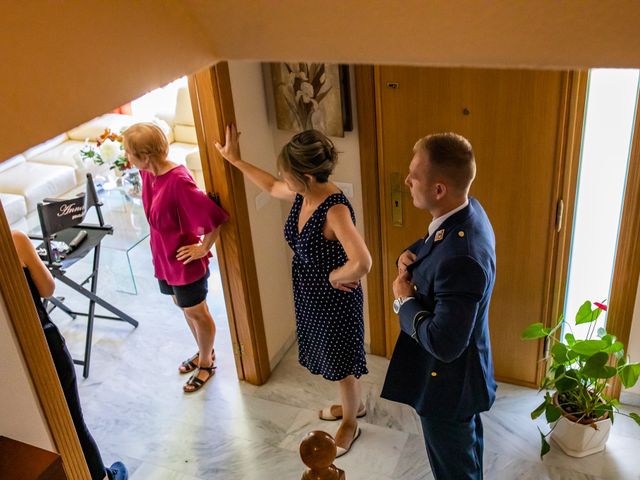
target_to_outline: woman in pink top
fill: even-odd
[[[162,293],[172,295],[174,302],[181,308],[198,346],[198,352],[180,365],[179,370],[183,374],[196,370],[182,389],[188,393],[199,390],[213,375],[215,355],[213,348],[215,333],[215,325],[206,303],[210,251],[219,232],[219,226],[227,220],[228,214],[197,187],[188,170],[183,166],[170,161],[167,157],[169,149],[168,141],[160,128],[151,123],[138,123],[128,128],[123,135],[125,152],[128,160],[141,171],[143,187],[142,197],[145,214],[150,226],[150,240],[154,270]]]

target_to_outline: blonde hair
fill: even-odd
[[[337,152],[332,142],[327,136],[316,130],[307,130],[295,135],[282,149],[278,159],[278,166],[280,170],[289,173],[307,187],[309,182],[305,175],[312,175],[318,183],[326,183],[333,171],[337,162]]]
[[[166,158],[169,152],[169,144],[166,136],[160,127],[153,123],[147,122],[141,122],[130,126],[122,133],[125,147],[136,157],[140,157],[146,154],[154,160]]]
[[[430,164],[433,170],[450,181],[450,185],[460,192],[467,193],[476,175],[476,164],[473,149],[469,141],[461,135],[451,132],[428,135],[419,140],[414,147],[414,151],[421,150],[427,153]]]

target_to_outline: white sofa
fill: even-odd
[[[12,228],[24,230],[27,223],[36,209],[37,203],[48,197],[62,197],[85,182],[87,171],[96,171],[96,165],[83,163],[78,154],[86,141],[93,142],[108,128],[116,132],[138,121],[149,120],[129,115],[115,114],[105,114],[0,163],[0,200]],[[169,158],[173,161],[187,166],[199,185],[203,188],[203,179],[192,110],[187,88],[178,90],[175,113],[173,117],[164,117],[165,124],[159,122],[164,129],[170,143]]]

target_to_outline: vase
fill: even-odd
[[[554,404],[562,410],[562,415],[557,421],[550,436],[554,441],[567,455],[578,458],[593,454],[604,450],[607,441],[609,437],[611,426],[611,419],[606,415],[589,423],[577,423],[574,416],[565,412],[559,405],[556,392],[554,396]]]
[[[142,184],[140,172],[137,168],[130,168],[124,172],[123,179],[124,186],[126,191],[128,195],[135,198],[140,198],[142,191]]]

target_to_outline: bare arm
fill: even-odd
[[[330,275],[330,281],[334,287],[344,291],[350,291],[357,286],[360,279],[370,271],[372,264],[371,256],[363,239],[353,223],[350,212],[347,206],[343,205],[337,205],[330,208],[327,214],[327,231],[328,235],[333,236],[339,241],[344,249],[348,259],[344,265],[332,271]]]
[[[12,231],[12,238],[19,258],[22,265],[28,269],[31,276],[41,297],[45,298],[53,296],[55,288],[55,283],[53,277],[47,268],[41,260],[26,234],[18,231]]]
[[[176,259],[184,264],[190,263],[190,262],[203,257],[206,256],[219,236],[220,226],[212,231],[204,235],[200,243],[190,245],[186,245],[179,248],[176,253]]]
[[[226,130],[226,137],[224,146],[217,142],[214,144],[222,156],[251,180],[255,185],[275,198],[286,200],[292,202],[295,200],[295,193],[288,188],[285,182],[279,180],[271,174],[241,159],[239,149],[239,135],[235,125],[229,125]]]

